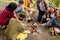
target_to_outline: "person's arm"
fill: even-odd
[[[15,19],[19,22],[21,22],[16,15],[16,13],[14,13]]]
[[[19,22],[20,22],[20,21],[17,16],[15,12],[14,13],[13,12],[11,16],[10,14],[11,17],[15,19]]]
[[[31,10],[31,8],[24,6],[25,9],[30,10]]]

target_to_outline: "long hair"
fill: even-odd
[[[13,12],[17,7],[17,4],[12,2],[11,3],[10,2],[8,6],[5,7],[8,9],[8,10]]]
[[[45,1],[43,2],[46,10],[47,10],[47,5]]]
[[[37,3],[37,9],[40,10],[39,4],[41,1],[42,0],[38,0]]]
[[[58,11],[56,15],[57,16],[55,17],[60,19],[60,12]]]

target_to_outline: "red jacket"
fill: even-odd
[[[6,25],[8,23],[11,18],[17,18],[15,17],[13,12],[8,10],[6,7],[5,9],[3,9],[0,13],[0,25]]]

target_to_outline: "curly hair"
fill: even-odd
[[[8,6],[6,6],[7,9],[13,12],[17,7],[17,4],[12,2],[11,3],[10,2]]]

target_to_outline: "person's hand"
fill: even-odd
[[[43,17],[45,20],[46,16],[47,15],[43,15],[42,19]]]
[[[51,19],[49,18],[46,19],[47,21]]]

